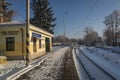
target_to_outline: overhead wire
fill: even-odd
[[[114,2],[111,6],[104,10],[103,12],[106,12],[112,8],[114,7],[112,6],[119,4],[120,0],[115,0],[119,2],[118,3]]]
[[[85,19],[81,25],[83,28],[84,25],[87,21],[90,15],[97,4],[98,0],[95,0],[95,1],[88,13],[86,17],[85,18]],[[105,11],[109,10],[110,9],[112,8],[110,7],[108,7]],[[116,5],[116,3],[116,2],[112,4],[112,6]],[[118,1],[120,1],[120,0],[115,0]],[[120,2],[117,3],[118,4]],[[79,32],[79,31],[78,30],[78,32]]]
[[[85,26],[84,25],[88,19],[91,13],[95,7],[98,1],[99,0],[96,0],[94,4],[92,6],[89,12],[88,11],[88,15],[86,16],[84,21],[81,26]],[[112,8],[110,7],[105,10],[106,11],[110,9]],[[116,5],[116,1],[115,3],[112,4],[115,5]],[[120,1],[120,0],[116,0],[119,1]]]
[[[89,12],[88,13],[88,14],[85,19],[82,25],[80,26],[84,26],[84,25],[89,17],[91,13],[95,7],[98,1],[99,0],[95,0],[95,2],[92,6]]]

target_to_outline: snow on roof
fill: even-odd
[[[0,27],[9,27],[7,26],[12,27],[17,25],[18,27],[19,25],[22,26],[20,25],[25,26],[26,24],[26,22],[20,21],[12,21],[10,22],[0,23]],[[46,31],[39,27],[35,26],[31,24],[30,25],[30,29],[38,30],[42,32],[42,33],[46,33],[48,35],[53,37],[53,34],[52,34],[47,31]]]
[[[30,29],[32,29],[37,31],[39,31],[37,32],[42,31],[40,32],[45,34],[53,37],[53,36],[54,35],[49,32],[39,27],[35,26],[31,24],[30,25]]]
[[[25,22],[23,21],[10,21],[12,22],[8,22],[0,23],[0,25],[5,25],[18,24],[25,24]]]

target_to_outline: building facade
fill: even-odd
[[[0,51],[1,51],[0,55],[4,55],[5,56],[9,59],[24,59],[26,56],[25,57],[26,53],[26,24],[24,23],[2,23],[4,24],[0,24]],[[45,54],[46,54],[47,51],[51,51],[52,49],[52,39],[53,35],[46,31],[42,30],[42,29],[30,24],[29,29],[29,37],[30,35],[29,48],[30,52],[29,55],[29,59],[31,59],[31,60],[41,56]]]

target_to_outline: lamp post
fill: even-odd
[[[29,28],[30,20],[29,22],[30,16],[30,0],[26,0],[26,55],[25,53],[26,61],[26,66],[28,66],[29,62]]]

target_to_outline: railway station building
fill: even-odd
[[[0,26],[0,55],[8,57],[6,58],[9,59],[25,59],[26,51],[26,24],[22,22],[15,22],[17,23],[13,22],[14,23],[10,22],[12,23],[1,23]],[[29,26],[29,39],[30,37],[29,44],[29,59],[31,59],[31,60],[39,57],[46,54],[46,52],[51,51],[52,49],[52,39],[53,35],[50,33],[46,31],[31,24]]]

